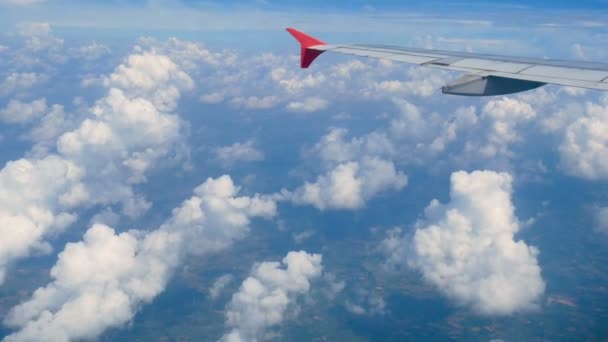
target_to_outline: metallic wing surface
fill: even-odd
[[[367,44],[327,44],[292,28],[287,29],[301,44],[301,68],[307,68],[321,53],[330,52],[395,61],[463,72],[467,73],[462,77],[444,86],[441,92],[448,94],[470,96],[486,96],[510,94],[537,88],[546,84],[553,84],[599,90],[608,91],[608,64],[604,63],[531,58],[423,49]]]

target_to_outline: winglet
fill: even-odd
[[[318,56],[324,52],[323,50],[314,50],[309,47],[320,45],[327,45],[322,41],[317,39],[295,29],[291,28],[285,29],[300,43],[301,47],[301,68],[308,68],[311,64]]]

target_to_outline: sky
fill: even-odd
[[[473,340],[486,341],[579,339],[600,341],[608,336],[607,252],[608,227],[608,95],[602,92],[550,85],[519,94],[481,99],[441,95],[441,86],[460,77],[459,73],[377,60],[324,54],[308,70],[299,69],[299,46],[283,29],[294,26],[329,42],[378,43],[436,49],[601,62],[608,60],[608,4],[604,1],[453,2],[281,1],[88,1],[0,0],[0,338],[4,341],[50,341],[166,339],[238,341],[287,340]]]

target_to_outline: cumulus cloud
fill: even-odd
[[[174,113],[182,90],[190,89],[193,83],[189,76],[167,57],[150,53],[132,55],[112,73],[105,78],[107,94],[95,103],[81,122],[72,130],[61,132],[62,109],[54,107],[47,126],[40,126],[41,130],[31,132],[37,137],[55,139],[56,153],[37,155],[10,162],[0,171],[0,183],[4,184],[0,191],[0,220],[7,223],[0,225],[1,240],[6,246],[0,253],[0,272],[4,273],[13,260],[27,256],[45,242],[44,238],[57,227],[65,228],[74,218],[73,209],[84,206],[121,203],[124,214],[135,217],[151,206],[144,198],[134,193],[132,186],[145,181],[145,174],[160,157],[169,155],[180,140],[180,120]],[[55,132],[44,131],[44,127],[53,128]]]
[[[408,165],[431,165],[435,168],[445,167],[448,162],[463,167],[474,166],[481,162],[491,163],[501,168],[509,168],[511,160],[516,157],[512,147],[524,140],[523,129],[538,115],[535,107],[524,99],[501,97],[489,101],[480,108],[473,106],[456,107],[451,113],[430,112],[404,99],[390,98],[394,109],[383,117],[384,123],[378,128],[359,136],[350,137],[345,128],[333,128],[308,152],[307,157],[320,158],[321,173],[316,180],[307,182],[299,188],[287,194],[289,199],[298,204],[309,204],[321,209],[359,209],[376,194],[389,190],[400,190],[408,183],[405,174],[400,169]]]
[[[521,141],[521,137],[517,130],[519,123],[531,120],[536,116],[536,112],[530,104],[520,100],[506,97],[488,102],[484,107],[482,113],[482,119],[486,118],[490,120],[490,131],[484,146],[480,146],[480,152],[484,155],[491,157],[495,156],[499,154],[507,156],[511,154],[509,147],[511,143]]]
[[[199,99],[200,99],[201,102],[211,104],[216,104],[220,103],[224,101],[224,94],[220,92],[212,92],[214,93],[205,94],[201,95]]]
[[[407,185],[408,179],[404,172],[398,170],[390,158],[394,152],[394,147],[384,134],[370,134],[361,138],[346,139],[348,131],[344,129],[331,129],[314,147],[311,152],[322,161],[322,166],[327,170],[312,182],[308,181],[293,191],[283,191],[283,196],[296,204],[303,205],[312,205],[321,210],[332,209],[358,209],[364,206],[368,200],[380,193],[391,190],[399,191]]]
[[[209,290],[209,297],[212,299],[217,299],[228,285],[234,281],[234,276],[230,274],[225,274],[216,279],[215,281]]]
[[[329,103],[325,100],[321,98],[315,97],[311,97],[305,99],[301,101],[295,101],[291,102],[287,105],[286,109],[293,112],[298,112],[307,113],[324,110],[328,107]]]
[[[238,189],[227,175],[216,179],[209,179],[194,190],[194,195],[173,211],[173,216],[157,229],[149,232],[131,230],[120,234],[104,224],[95,224],[85,233],[83,241],[67,244],[51,271],[52,282],[36,290],[30,299],[11,309],[4,323],[19,330],[6,338],[5,341],[29,341],[44,336],[55,341],[66,341],[95,338],[108,328],[119,327],[130,321],[141,306],[151,301],[162,292],[175,269],[186,256],[194,253],[200,255],[221,251],[246,234],[249,228],[250,219],[254,217],[270,217],[276,215],[276,206],[273,201],[256,196],[252,197],[238,196]],[[301,280],[295,276],[289,280]],[[305,267],[297,264],[292,267]]]
[[[176,261],[176,255],[169,253],[174,240],[164,232],[154,232],[140,240],[135,232],[125,232],[117,235],[112,228],[97,224],[87,231],[82,242],[68,244],[60,255],[57,263],[51,270],[52,283],[35,291],[31,299],[12,309],[5,321],[8,325],[19,328],[19,331],[5,338],[6,341],[23,341],[34,340],[41,336],[56,341],[69,341],[79,339],[91,339],[97,337],[107,328],[120,326],[132,318],[139,305],[152,300],[164,287],[172,266]]]
[[[18,100],[11,100],[5,108],[0,109],[0,121],[7,123],[26,123],[42,115],[47,110],[46,99],[42,98],[31,102],[22,102]]]
[[[585,114],[577,118],[566,127],[563,140],[559,147],[561,159],[561,164],[566,172],[572,175],[591,180],[603,180],[608,178],[608,99],[604,99],[602,103],[587,103],[585,107]]]
[[[283,88],[289,93],[293,94],[297,94],[308,88],[313,88],[318,87],[328,79],[323,73],[318,72],[313,74],[300,75],[290,72],[287,68],[281,67],[276,67],[270,71],[271,79]]]
[[[339,280],[333,273],[325,272],[323,278],[325,285],[322,289],[322,292],[327,299],[333,300],[344,290],[346,286],[346,282],[343,280]]]
[[[318,155],[323,162],[329,164],[333,164],[347,162],[358,158],[363,155],[389,158],[394,156],[396,152],[394,144],[388,136],[383,132],[373,132],[361,137],[355,137],[348,139],[349,130],[342,128],[331,128],[327,134],[322,137],[312,150],[312,153]]]
[[[444,73],[422,68],[411,67],[407,69],[402,78],[407,80],[385,79],[371,82],[368,87],[364,90],[364,95],[372,98],[377,97],[381,94],[389,94],[398,96],[413,95],[423,97],[428,97],[437,93],[441,86],[445,84],[445,78]],[[383,68],[394,68],[393,64],[388,64]]]
[[[386,314],[386,302],[382,296],[378,293],[374,291],[363,290],[359,290],[357,294],[357,298],[354,300],[348,300],[344,303],[346,310],[355,315],[370,315],[368,316],[381,315]]]
[[[51,23],[45,22],[22,22],[17,25],[17,30],[20,35],[26,38],[26,47],[32,51],[51,50],[57,50],[63,48],[64,40],[53,35]]]
[[[314,236],[317,233],[313,230],[307,230],[302,232],[296,233],[292,233],[292,239],[296,244],[300,244],[304,242]]]
[[[0,84],[0,96],[7,96],[7,95],[27,90],[42,82],[46,81],[46,77],[38,73],[30,72],[25,72],[21,73],[12,73],[6,76],[4,80]]]
[[[235,185],[229,176],[223,176],[217,179],[210,179],[194,190],[195,196],[173,212],[172,219],[161,228],[177,230],[185,237],[184,249],[189,253],[197,255],[220,251],[231,245],[234,241],[245,237],[249,231],[249,224],[252,217],[270,218],[276,215],[276,202],[267,196],[258,195],[250,196],[238,196],[240,188]]]
[[[107,55],[111,54],[111,49],[105,45],[95,42],[83,45],[78,48],[71,51],[72,57],[76,57],[83,58],[90,61],[95,60]]]
[[[424,107],[403,99],[392,98],[393,109],[381,117],[385,121],[377,128],[360,136],[347,139],[347,130],[334,129],[315,146],[314,152],[324,160],[352,161],[362,158],[353,156],[371,155],[393,163],[401,167],[405,165],[432,165],[432,167],[443,167],[447,163],[453,163],[461,167],[476,166],[480,161],[497,164],[501,167],[508,166],[515,155],[512,151],[514,145],[523,141],[525,136],[521,132],[536,116],[536,109],[524,100],[505,98],[492,99],[481,108],[474,106],[461,106],[445,112],[428,111]],[[317,147],[322,144],[324,148]]]
[[[65,132],[73,128],[74,122],[70,120],[68,120],[69,116],[65,111],[63,106],[55,104],[51,106],[49,110],[37,121],[38,123],[25,135],[28,139],[37,143],[32,152],[36,153],[40,152],[42,156],[48,154],[48,150],[53,148],[57,138]]]
[[[458,135],[466,131],[474,129],[478,124],[479,120],[475,107],[458,107],[453,114],[449,115],[434,112],[425,113],[418,107],[408,101],[400,99],[392,99],[397,111],[390,117],[386,131],[389,138],[399,151],[402,156],[407,156],[407,162],[417,164],[426,162],[431,158],[447,150],[450,144],[458,139],[469,138]]]
[[[235,143],[229,146],[219,147],[214,151],[216,156],[221,163],[227,166],[230,166],[237,162],[242,161],[259,161],[264,159],[264,154],[260,150],[255,147],[255,143],[252,139],[244,143]]]
[[[347,301],[346,300],[345,305],[346,310],[355,315],[363,315],[366,313],[365,309],[361,306],[353,303],[349,301]]]
[[[43,251],[51,248],[43,240],[45,235],[55,232],[59,232],[74,221],[76,217],[67,207],[82,194],[83,185],[79,181],[83,175],[83,170],[74,163],[56,156],[51,156],[38,160],[30,160],[24,159],[8,162],[0,172],[0,230],[3,237],[0,241],[0,283],[7,268],[13,260],[26,256],[35,251]]]
[[[327,65],[318,64],[313,70],[300,70],[292,66],[298,64],[298,58],[294,56],[282,56],[267,53],[253,56],[235,56],[222,52],[222,58],[217,58],[216,68],[207,69],[203,77],[209,81],[201,85],[201,101],[208,103],[216,103],[227,102],[240,108],[255,109],[264,109],[282,106],[288,111],[299,113],[315,112],[327,109],[330,105],[329,99],[361,100],[378,99],[390,99],[394,96],[408,95],[414,97],[424,97],[436,93],[442,82],[444,73],[433,70],[414,68],[401,64],[361,59],[350,59],[342,63]],[[400,87],[399,91],[392,91],[391,87],[385,87],[392,83],[399,83]],[[406,78],[408,82],[386,80],[391,77]],[[319,89],[323,89],[323,96],[319,97]],[[239,66],[248,65],[247,71]]]
[[[347,162],[337,166],[326,174],[319,176],[315,182],[307,182],[301,187],[295,190],[290,196],[293,202],[300,205],[305,204],[312,205],[321,210],[330,209],[357,209],[363,207],[368,200],[380,192],[390,190],[402,190],[407,184],[407,177],[403,172],[397,171],[393,163],[385,160],[370,158],[365,158],[360,161]]]
[[[182,68],[190,73],[194,73],[200,69],[201,64],[214,67],[221,66],[228,66],[233,65],[236,61],[237,57],[233,52],[223,51],[218,52],[210,50],[200,43],[173,38],[161,41],[151,37],[145,37],[138,40],[138,45],[135,50],[141,52],[151,50],[167,56]],[[216,71],[225,72],[223,69],[216,69]]]
[[[75,129],[65,133],[58,138],[57,149],[60,154],[90,169],[97,170],[95,174],[88,175],[86,180],[91,192],[96,194],[96,202],[109,203],[133,197],[128,185],[145,181],[145,174],[157,159],[168,154],[180,138],[180,120],[173,112],[177,107],[180,91],[190,89],[193,83],[189,76],[180,70],[178,66],[165,56],[147,53],[132,55],[104,80],[108,90],[107,95],[98,101],[91,110],[91,116],[87,118]]]
[[[311,287],[311,282],[322,275],[322,256],[318,254],[310,254],[303,251],[289,252],[282,262],[263,262],[254,267],[250,275],[242,284],[238,292],[233,295],[226,311],[226,324],[230,329],[222,339],[224,341],[250,341],[263,340],[267,329],[280,324],[284,320],[289,306],[294,304],[298,296],[308,293]]]
[[[275,107],[281,100],[276,96],[271,95],[269,96],[259,97],[255,96],[241,97],[236,97],[231,100],[231,103],[236,106],[242,108],[254,110],[265,109],[269,109]],[[207,96],[202,98],[204,102],[210,103],[214,103],[214,98],[212,95],[211,97]]]
[[[365,140],[375,137],[382,136],[392,148],[391,159],[407,164],[424,165],[436,160],[440,156],[446,156],[444,160],[450,160],[462,164],[469,164],[481,160],[483,161],[514,157],[510,146],[523,140],[518,132],[523,124],[529,122],[535,117],[536,113],[532,106],[525,101],[506,98],[493,99],[480,109],[474,106],[462,106],[443,113],[425,111],[423,107],[415,105],[408,100],[392,98],[395,109],[389,116],[385,126],[358,139]]]
[[[354,146],[361,145],[372,153],[381,155],[385,158],[407,164],[425,164],[449,150],[454,154],[455,152],[451,145],[459,146],[463,140],[479,146],[478,139],[487,135],[487,129],[480,124],[480,120],[475,107],[471,106],[456,108],[453,113],[424,112],[421,108],[406,100],[393,98],[392,102],[394,106],[394,110],[388,117],[386,124],[381,128],[357,138],[352,138],[350,144]],[[477,134],[471,132],[477,130],[482,130]]]
[[[425,219],[419,222],[412,237],[408,237],[397,230],[392,231],[382,245],[388,256],[389,263],[396,264],[406,263],[421,272],[425,280],[439,289],[444,295],[462,305],[470,307],[478,313],[488,315],[504,315],[537,308],[545,288],[537,258],[538,250],[522,241],[515,240],[515,235],[522,225],[515,216],[511,199],[512,181],[510,174],[487,171],[467,172],[452,173],[450,194],[451,200],[448,204],[441,204],[434,199],[425,211]]]

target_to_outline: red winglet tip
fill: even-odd
[[[317,45],[325,45],[326,43],[318,39],[308,35],[304,33],[293,28],[287,28],[286,30],[297,40],[299,41],[302,46],[306,48]]]
[[[302,32],[292,28],[285,29],[300,43],[301,47],[301,68],[308,68],[313,61],[321,54],[325,51],[320,50],[316,50],[310,49],[310,47],[320,45],[326,45],[326,43],[318,39],[308,35]]]

